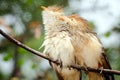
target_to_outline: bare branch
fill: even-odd
[[[49,58],[44,55],[42,55],[44,54],[31,48],[23,44],[14,38],[10,36],[5,33],[0,29],[0,34],[13,43],[18,46],[23,48],[28,51],[31,52],[31,53],[41,57],[54,63],[58,65],[60,64],[60,63],[54,60]],[[102,70],[102,73],[109,74],[113,74],[120,75],[120,71],[118,70],[102,69],[96,69],[88,67],[87,66],[87,70],[91,72],[95,72],[100,73]],[[76,65],[71,65],[70,67],[78,70],[82,70],[86,71],[86,68],[82,66]]]
[[[23,44],[11,36],[8,35],[0,29],[0,34],[13,43],[18,46],[23,48],[28,51],[36,55],[48,60],[54,63],[58,63],[57,62],[49,58],[44,55],[42,54],[44,53],[40,53],[40,52],[33,49]]]

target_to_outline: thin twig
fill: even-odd
[[[49,58],[44,55],[42,55],[44,54],[31,48],[23,44],[14,38],[8,35],[0,29],[0,34],[13,43],[18,46],[23,48],[28,51],[32,53],[45,59],[50,61],[51,62],[52,62],[58,65],[59,63],[60,65],[60,63],[54,60]],[[100,73],[102,70],[102,73],[111,74],[113,74],[120,75],[120,71],[116,70],[104,69],[96,69],[88,67],[87,66],[87,70],[91,72],[95,72]],[[77,65],[72,65],[69,67],[79,70],[84,70],[85,72],[86,68],[85,67]]]

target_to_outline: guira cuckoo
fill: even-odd
[[[100,68],[111,69],[110,65],[104,53],[104,50],[102,45],[98,38],[97,39],[96,33],[93,32],[90,28],[87,21],[77,15],[65,16],[61,8],[59,7],[47,7],[42,6],[43,12],[42,11],[43,22],[45,29],[45,40],[43,43],[42,47],[44,47],[44,53],[49,57],[57,61],[60,61],[62,65],[62,67],[53,63],[50,62],[50,63],[52,67],[55,71],[57,75],[59,80],[81,80],[81,71],[75,70],[77,69],[71,69],[67,67],[74,64],[75,64],[86,67],[97,68],[95,69]],[[112,74],[106,74],[90,72],[87,72],[86,74],[88,80],[114,80],[114,78]]]

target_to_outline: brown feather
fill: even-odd
[[[75,19],[78,23],[79,26],[76,28],[81,27],[83,27],[80,29],[86,30],[90,30],[90,28],[88,22],[84,19],[78,15],[77,14],[73,14],[73,15],[68,16],[68,18],[73,19]],[[83,26],[80,26],[81,25]]]
[[[77,15],[65,16],[61,13],[61,9],[58,7],[48,7],[43,13],[43,21],[45,25],[46,34],[45,40],[43,44],[45,47],[44,53],[49,54],[49,57],[53,58],[51,59],[59,60],[61,61],[63,66],[61,67],[58,65],[52,63],[51,65],[56,72],[57,76],[58,76],[59,80],[80,80],[81,78],[81,72],[80,72],[75,69],[71,69],[67,68],[67,66],[75,64],[80,65],[85,67],[100,68],[100,67],[107,68],[111,68],[105,56],[105,55],[101,54],[103,53],[102,48],[103,47],[96,35],[90,28],[87,21]],[[111,74],[103,74],[91,72],[88,72],[87,77],[88,75],[88,80],[102,80],[106,79],[107,80],[114,80]],[[56,13],[57,12],[59,13]]]
[[[72,41],[72,43],[74,47],[75,51],[74,53],[76,57],[77,55],[77,59],[78,63],[82,66],[86,66],[87,64],[83,61],[85,60],[82,55],[83,53],[82,51],[84,47],[85,46],[89,45],[89,47],[91,46],[88,44],[92,44],[92,45],[91,47],[96,48],[92,46],[95,44],[95,41],[93,44],[92,41],[91,42],[90,37],[95,37],[98,42],[99,43],[101,44],[100,40],[97,38],[96,34],[94,34],[89,32],[92,32],[88,25],[86,20],[83,19],[77,15],[73,15],[68,17],[71,19],[74,19],[79,22],[78,23],[77,25],[79,26],[74,26],[74,25],[73,23],[74,29],[71,30],[74,35],[70,36],[72,37],[71,43]],[[100,80],[105,80],[103,79],[108,80],[114,80],[114,76],[110,74],[109,75],[107,74],[101,74],[97,73],[89,72],[88,73],[89,80],[97,80],[95,79]],[[106,68],[104,69],[108,68],[106,69],[111,69],[111,67],[108,60],[107,59],[107,58],[104,53],[101,54],[102,57],[99,56],[98,59],[98,68],[101,67]],[[88,53],[88,57],[90,55],[92,55]],[[102,50],[102,47],[100,47],[101,49]],[[102,53],[103,52],[105,51],[102,51]],[[89,33],[87,33],[88,31]],[[94,56],[93,58],[95,58]],[[89,65],[88,67],[90,67]],[[82,45],[84,46],[81,46]]]

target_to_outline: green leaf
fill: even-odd
[[[18,49],[19,53],[20,54],[24,55],[25,54],[29,52],[24,49],[19,47]]]
[[[103,35],[106,37],[110,37],[111,33],[112,32],[107,32]]]
[[[10,54],[6,54],[3,59],[5,61],[9,61],[12,57],[13,56],[9,53]]]

